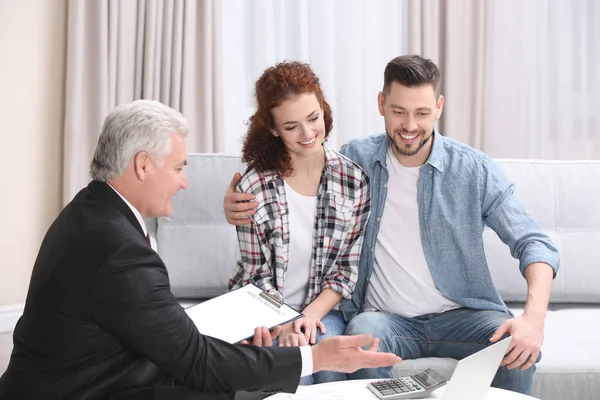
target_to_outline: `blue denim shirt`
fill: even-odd
[[[552,266],[555,276],[559,266],[559,254],[549,237],[541,231],[540,227],[514,195],[514,186],[507,178],[498,165],[485,154],[457,141],[435,132],[431,155],[419,171],[417,195],[421,240],[428,265],[438,288],[444,296],[464,307],[482,310],[495,310],[510,313],[494,286],[484,253],[483,232],[485,225],[489,226],[509,248],[512,256],[519,260],[521,273],[533,262],[543,262]],[[375,259],[375,248],[379,227],[378,217],[382,216],[386,201],[388,176],[386,158],[390,141],[386,133],[353,140],[342,146],[340,152],[359,164],[367,173],[371,180],[372,196],[371,213],[367,226],[359,266],[359,275],[352,298],[342,302],[341,309],[347,322],[363,309],[365,298]]]

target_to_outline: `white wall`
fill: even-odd
[[[2,215],[0,223],[0,305],[24,303],[34,260],[45,232],[61,208],[62,141],[67,9],[66,0],[0,0],[0,120],[1,150],[0,163],[0,208]]]

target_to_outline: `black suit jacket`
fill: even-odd
[[[167,271],[160,257],[150,248],[135,215],[107,183],[91,182],[64,209],[49,229],[43,241],[33,271],[24,311],[14,331],[14,348],[7,371],[0,379],[0,399],[104,399],[127,388],[176,382],[204,392],[225,392],[267,390],[295,391],[300,378],[301,358],[299,348],[261,348],[253,346],[232,345],[200,334],[171,292]]]

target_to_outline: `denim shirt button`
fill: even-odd
[[[431,168],[429,171],[429,174],[432,174],[433,170]]]

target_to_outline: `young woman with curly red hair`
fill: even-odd
[[[265,70],[256,83],[255,90],[257,109],[250,119],[250,125],[243,144],[242,157],[249,167],[237,185],[237,191],[255,194],[258,206],[250,224],[237,226],[241,256],[236,273],[229,282],[230,290],[252,283],[272,294],[280,295],[286,303],[304,314],[303,318],[283,326],[278,339],[278,346],[296,346],[314,344],[324,337],[344,334],[345,321],[338,310],[341,299],[350,299],[356,282],[364,229],[370,212],[370,184],[366,173],[356,164],[324,144],[333,126],[331,110],[324,97],[318,78],[307,64],[296,62],[282,62]],[[319,383],[345,379],[345,374],[327,371],[323,371],[301,379],[301,384]]]

